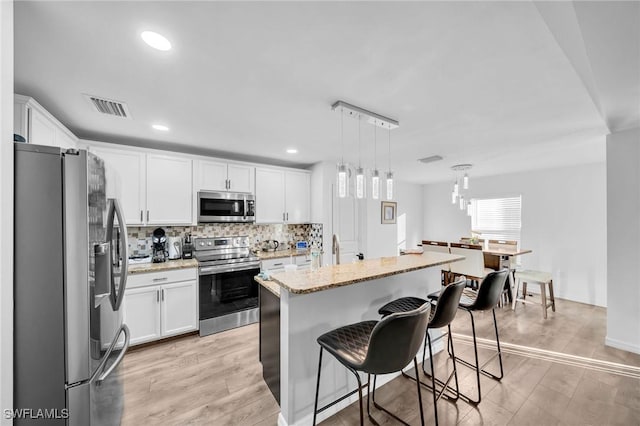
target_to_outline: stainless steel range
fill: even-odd
[[[200,336],[204,336],[258,321],[258,288],[254,278],[260,271],[260,260],[251,254],[248,236],[235,236],[234,237],[194,238],[195,256],[199,264],[199,298]]]

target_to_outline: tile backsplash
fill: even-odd
[[[167,237],[184,236],[189,232],[194,237],[248,236],[253,249],[260,249],[262,241],[271,239],[279,241],[282,247],[294,247],[297,241],[308,241],[311,247],[322,249],[323,245],[322,237],[323,231],[322,224],[274,224],[269,225],[216,223],[193,226],[163,226]],[[128,227],[128,233],[129,251],[130,255],[142,255],[151,254],[151,237],[157,226],[151,227]]]

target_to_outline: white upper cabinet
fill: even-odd
[[[285,171],[278,169],[256,168],[256,223],[310,223],[310,174],[306,172]]]
[[[61,123],[32,98],[20,95],[14,95],[14,133],[18,134],[24,137],[28,143],[66,148],[77,148],[77,138]]]
[[[146,154],[146,223],[152,225],[187,224],[192,223],[192,159],[170,155]]]
[[[116,198],[120,201],[124,214],[127,225],[143,225],[145,218],[144,213],[145,209],[145,154],[139,152],[120,149],[121,150],[91,147],[91,151],[103,160],[105,164],[106,180],[106,190],[108,198]]]
[[[285,216],[286,222],[291,223],[309,223],[311,218],[310,205],[310,174],[306,172],[301,172],[285,171],[285,205],[286,203]]]
[[[196,160],[195,164],[196,174],[196,191],[222,191],[245,192],[254,193],[254,167],[240,164],[203,160]]]
[[[227,171],[228,169],[229,190],[235,192],[243,192],[254,193],[254,167],[245,165],[229,163]]]
[[[283,223],[285,218],[284,172],[276,169],[270,169],[256,168],[256,223]]]

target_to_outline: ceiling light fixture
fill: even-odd
[[[473,166],[470,164],[459,164],[451,167],[451,168],[456,174],[456,179],[455,179],[451,197],[452,204],[459,203],[459,208],[464,211],[466,209],[468,215],[471,215],[473,209],[468,206],[472,203],[469,200],[468,205],[460,189],[459,180],[459,173],[464,172],[464,176],[462,178],[462,190],[469,190],[469,177],[467,171]]]
[[[348,172],[346,164],[344,162],[344,136],[343,121],[344,113],[341,107],[340,136],[342,153],[341,160],[337,167],[337,194],[339,198],[346,198],[348,194]]]
[[[152,128],[159,131],[168,131],[169,129],[170,128],[164,125],[158,124],[154,124],[153,123]]]
[[[168,39],[163,36],[162,35],[152,31],[144,31],[141,33],[141,37],[145,43],[154,48],[158,50],[165,51],[170,50],[172,46]]]
[[[365,173],[364,169],[361,164],[361,118],[358,114],[358,167],[356,170],[356,198],[361,199],[365,198],[366,191],[365,184]]]
[[[391,133],[391,129],[389,127],[388,134],[389,149],[388,162],[388,170],[386,174],[386,200],[393,200],[393,173],[391,170],[391,142],[390,137]]]
[[[298,150],[294,148],[290,148],[285,151],[289,154],[294,154],[298,153]]]
[[[377,124],[374,123],[374,167],[371,172],[372,182],[372,198],[376,200],[379,199],[380,179],[380,174],[377,168]]]
[[[374,167],[371,171],[371,175],[372,199],[379,199],[380,183],[380,173],[377,168],[376,161],[376,129],[379,127],[387,129],[389,133],[389,168],[386,174],[386,198],[389,200],[393,198],[393,173],[390,167],[390,138],[391,130],[399,127],[399,122],[371,111],[359,107],[340,100],[332,104],[332,110],[340,109],[341,117],[341,132],[342,158],[337,168],[337,195],[341,198],[348,196],[349,184],[348,186],[349,168],[344,159],[343,117],[346,114],[359,120],[358,137],[359,160],[356,170],[356,177],[355,194],[357,198],[366,198],[366,172],[361,163],[361,137],[360,126],[361,120],[366,119],[368,123],[374,125]]]

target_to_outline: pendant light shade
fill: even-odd
[[[465,210],[466,206],[464,196],[461,195],[459,199],[459,204],[460,210]]]
[[[472,216],[473,214],[473,205],[471,200],[469,200],[467,204],[467,214],[468,216]]]
[[[348,195],[348,177],[349,179],[347,166],[343,163],[339,163],[337,170],[337,194],[339,198],[346,198]]]
[[[359,166],[356,170],[356,198],[361,199],[365,198],[366,191],[366,187],[365,174],[364,168],[360,167]]]
[[[456,174],[451,195],[451,201],[453,205],[458,204],[460,210],[465,212],[470,216],[472,215],[473,209],[471,202],[465,199],[464,195],[469,195],[465,191],[469,189],[469,177],[467,171],[473,166],[470,164],[458,164],[451,167],[451,168]],[[463,172],[465,173],[461,176],[459,175]]]
[[[453,192],[457,197],[459,194],[459,185],[457,180],[456,180],[453,187]]]
[[[457,200],[457,195],[454,190],[453,192],[452,190],[451,196],[451,200],[452,204],[456,204]]]
[[[467,173],[466,172],[463,178],[463,189],[465,190],[469,189],[469,178]]]
[[[389,171],[389,172],[386,173],[386,199],[388,200],[392,200],[394,193],[393,195],[394,190],[393,185],[394,187],[394,182],[393,173]]]
[[[378,170],[374,169],[371,174],[372,176],[371,182],[372,194],[372,198],[376,200],[380,198],[380,174]]]

